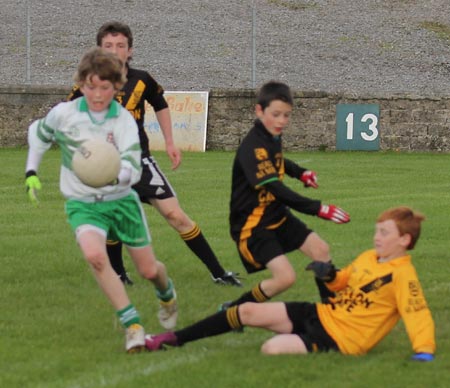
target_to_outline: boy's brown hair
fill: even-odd
[[[88,80],[89,81],[95,74],[102,80],[110,80],[116,89],[120,89],[125,84],[126,80],[125,76],[122,71],[123,65],[122,61],[115,55],[97,47],[95,47],[85,53],[80,62],[76,73],[74,77],[75,82],[79,85],[84,83]]]
[[[407,248],[408,250],[412,250],[414,248],[417,241],[420,236],[421,228],[421,222],[425,220],[425,216],[422,214],[406,206],[401,206],[386,210],[379,215],[377,219],[377,223],[382,222],[389,220],[393,220],[396,224],[401,236],[408,233],[411,237],[411,241]]]
[[[129,26],[123,23],[116,21],[111,21],[103,24],[100,28],[97,33],[96,40],[98,46],[101,46],[103,38],[107,35],[110,34],[114,36],[120,34],[124,35],[127,39],[129,48],[133,48],[133,36],[131,30]]]
[[[281,82],[275,81],[269,81],[261,87],[258,93],[257,99],[257,103],[261,106],[262,110],[269,106],[272,101],[279,100],[293,106],[293,98],[289,86]]]

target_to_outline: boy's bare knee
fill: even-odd
[[[313,232],[308,236],[306,240],[300,248],[302,252],[312,259],[318,261],[326,261],[330,260],[330,251],[328,243],[323,240],[320,236]]]
[[[321,242],[321,243],[316,245],[315,250],[314,248],[313,257],[311,257],[315,260],[327,261],[329,259],[330,255],[330,251],[329,246],[326,242],[322,241]]]
[[[190,230],[195,225],[193,221],[188,217],[180,207],[176,207],[165,213],[164,212],[164,216],[167,222],[175,229],[180,233],[183,233]]]
[[[102,272],[106,266],[107,258],[104,254],[103,254],[99,252],[97,253],[93,253],[86,256],[86,260],[90,265],[96,272]]]
[[[264,342],[261,347],[261,351],[263,354],[270,355],[274,355],[279,354],[279,350],[277,346],[274,345],[272,341],[269,340],[269,341]]]
[[[147,266],[147,267],[139,269],[139,273],[142,278],[152,281],[155,280],[158,276],[158,270],[157,266]]]
[[[173,208],[169,211],[164,214],[165,217],[171,224],[176,225],[182,225],[186,223],[187,216],[185,214],[180,207],[175,207],[177,208]]]
[[[254,307],[257,303],[250,302],[247,302],[240,304],[238,308],[240,322],[244,325],[248,323],[248,317],[249,317],[254,314]]]
[[[296,281],[296,273],[293,271],[292,271],[286,275],[285,283],[287,287],[288,288],[292,286]]]
[[[290,271],[285,273],[284,273],[282,277],[276,279],[276,283],[275,288],[273,291],[275,292],[275,295],[290,288],[296,281],[296,275],[295,271]],[[274,296],[274,295],[270,295],[270,296]]]

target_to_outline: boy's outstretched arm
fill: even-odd
[[[291,208],[299,212],[311,215],[315,215],[321,218],[332,221],[339,224],[350,222],[350,215],[342,209],[334,205],[324,205],[318,200],[314,200],[302,196],[290,189],[277,179],[266,183],[264,187],[280,201]]]
[[[434,360],[434,354],[436,350],[435,331],[435,325],[422,288],[415,269],[411,267],[400,272],[395,277],[395,293],[398,311],[399,311],[409,338],[411,342],[414,353],[411,359],[414,361],[420,361],[425,362]]]
[[[309,170],[305,169],[289,159],[284,159],[285,166],[285,170],[286,174],[293,178],[298,179],[303,182],[304,186],[307,188],[309,187],[318,188],[318,180],[316,172]]]

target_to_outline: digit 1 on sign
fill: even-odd
[[[353,133],[354,127],[353,123],[354,119],[354,113],[349,113],[346,118],[347,128],[347,137],[346,137],[348,140],[352,140],[353,138]]]

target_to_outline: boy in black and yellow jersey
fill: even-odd
[[[246,325],[265,329],[278,333],[262,345],[261,351],[266,354],[306,354],[310,352],[335,350],[344,354],[359,355],[367,353],[391,331],[402,318],[414,352],[411,360],[422,361],[433,361],[436,347],[435,340],[434,323],[411,258],[407,251],[413,249],[420,235],[421,226],[424,216],[405,206],[385,210],[377,219],[374,237],[374,249],[363,252],[349,265],[338,271],[332,264],[314,261],[306,267],[325,282],[328,288],[337,294],[327,303],[287,302],[245,303],[217,313],[186,328],[173,332],[168,332],[153,336],[146,334],[146,345],[149,350],[161,350],[165,345],[180,346],[191,341],[228,332]]]
[[[242,286],[236,273],[224,270],[203,234],[200,228],[183,210],[178,201],[175,191],[151,154],[149,147],[149,140],[144,128],[145,100],[153,107],[164,138],[167,152],[172,164],[172,169],[176,169],[181,161],[181,152],[175,145],[173,139],[171,118],[169,109],[163,94],[164,90],[148,72],[131,68],[129,64],[132,55],[133,41],[133,35],[128,25],[116,21],[108,22],[101,26],[97,34],[97,45],[102,48],[117,55],[125,65],[123,70],[126,76],[125,86],[117,93],[116,100],[132,114],[138,125],[140,141],[142,152],[142,175],[140,181],[133,187],[139,195],[142,202],[153,205],[166,220],[177,232],[194,254],[203,262],[210,272],[214,282],[219,284]],[[108,253],[113,267],[124,283],[132,284],[124,268],[122,254],[122,243],[118,241],[108,241]],[[68,97],[69,101],[82,95],[80,91],[76,86]]]
[[[259,91],[255,111],[257,119],[237,150],[232,169],[232,183],[229,220],[231,236],[236,243],[241,260],[249,274],[268,268],[272,276],[264,280],[234,301],[226,303],[221,307],[225,308],[247,302],[263,302],[286,290],[295,283],[296,273],[285,253],[298,250],[315,261],[329,262],[331,259],[328,244],[291,213],[290,209],[310,215],[314,215],[339,224],[350,221],[348,213],[333,205],[323,205],[320,201],[301,196],[287,187],[283,182],[286,175],[302,181],[306,187],[318,188],[316,174],[283,157],[282,144],[282,133],[289,122],[293,105],[293,99],[289,87],[283,83],[272,81],[262,86]],[[326,292],[322,291],[322,297],[326,296]]]

